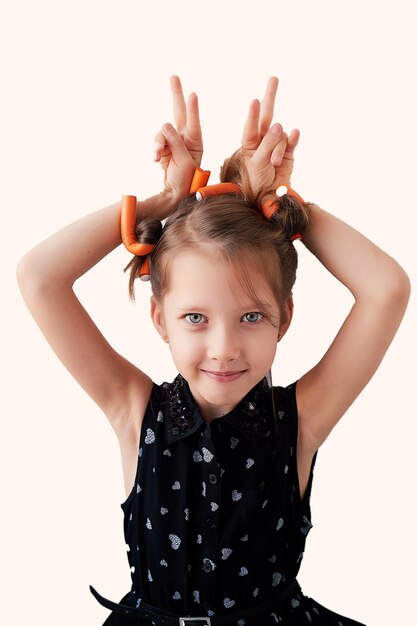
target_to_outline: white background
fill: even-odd
[[[238,147],[250,100],[263,97],[268,77],[280,77],[275,116],[288,134],[295,127],[301,129],[292,185],[304,197],[352,225],[398,261],[408,273],[414,289],[416,278],[415,216],[416,66],[414,2],[250,1],[196,2],[71,1],[3,2],[0,17],[1,74],[2,332],[1,492],[2,496],[1,569],[2,621],[6,624],[102,624],[109,612],[90,595],[89,584],[117,602],[131,587],[123,534],[121,502],[125,500],[119,445],[109,422],[58,361],[25,307],[15,280],[15,266],[26,251],[65,225],[130,193],[144,199],[162,190],[162,170],[153,161],[153,137],[164,121],[173,121],[169,77],[178,73],[187,95],[198,92],[205,147],[202,168],[212,170],[210,184],[217,182],[222,160]],[[416,549],[415,466],[416,415],[415,410],[415,296],[413,292],[404,320],[377,373],[319,450],[311,500],[313,524],[298,579],[305,593],[330,609],[372,626],[413,623]],[[127,276],[121,271],[131,256],[120,246],[76,283],[77,295],[112,346],[159,383],[176,375],[167,344],[163,343],[149,319],[150,284],[138,284],[136,308],[127,301]],[[316,364],[329,346],[353,304],[352,294],[325,269],[300,241],[293,324],[278,348],[272,383],[287,385]]]

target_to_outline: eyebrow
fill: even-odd
[[[194,306],[184,307],[178,307],[176,308],[180,311],[187,311],[191,310],[196,311],[194,310],[205,311],[210,311],[210,308],[196,305],[192,305]],[[256,305],[253,304],[255,303],[248,303],[246,304],[239,308],[245,309],[248,309]]]

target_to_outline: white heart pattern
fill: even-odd
[[[193,593],[194,598],[194,602],[200,603],[200,592],[198,590],[194,590]]]
[[[286,465],[284,469],[285,474],[287,474],[289,467],[288,469],[288,465]]]
[[[163,415],[162,411],[159,411],[157,417],[157,421],[159,422],[163,422]]]
[[[174,481],[176,482],[172,485],[172,489],[174,490],[178,490],[182,488],[181,487],[179,481]]]
[[[220,469],[220,476],[222,477],[225,471],[225,469],[221,468]]]
[[[190,510],[191,509],[187,508],[185,509],[184,510],[185,516],[185,520],[188,521],[189,521],[189,518]]]
[[[246,541],[244,542],[248,541],[248,534],[245,534],[241,539],[241,541]]]
[[[280,419],[282,419],[283,418],[285,414],[284,411],[278,411],[279,420]]]
[[[248,458],[250,459],[247,459],[246,468],[248,469],[253,466],[255,462],[254,461],[252,458]]]
[[[148,577],[149,581],[151,581],[152,583],[153,580],[150,570],[148,568]]]
[[[233,501],[237,501],[241,499],[243,494],[235,490],[233,490],[232,495],[232,499]]]
[[[203,447],[203,457],[205,461],[209,463],[213,458],[214,456],[207,448]]]
[[[276,555],[274,555],[267,560],[270,562],[275,562],[276,560]]]
[[[273,579],[272,584],[274,587],[278,585],[280,582],[282,578],[282,574],[278,572],[273,572]]]
[[[155,440],[155,435],[152,429],[148,428],[147,431],[147,433],[145,439],[145,443],[148,444],[153,443]]]
[[[216,511],[219,507],[219,505],[217,503],[213,502],[209,503],[211,504],[211,509],[212,511]]]
[[[181,599],[181,596],[179,592],[177,591],[175,591],[175,592],[172,597],[174,598],[172,599],[178,600],[176,599]]]
[[[257,596],[259,592],[259,588],[255,588],[253,592],[253,596],[255,597]]]
[[[205,496],[206,496],[206,484],[203,480],[202,485],[202,495]]]
[[[165,559],[162,559],[160,562],[160,564],[166,567],[168,567],[168,564]]]
[[[222,552],[222,560],[224,560],[228,558],[233,551],[233,550],[229,548],[225,548],[221,550]]]
[[[193,461],[196,462],[202,462],[203,458],[198,450],[193,453]]]
[[[162,508],[161,506],[160,511],[162,515],[166,514],[169,510],[163,507]]]
[[[239,576],[243,576],[247,574],[248,574],[248,569],[245,567],[241,567],[239,574]]]
[[[202,536],[203,535],[199,534],[197,536],[197,544],[201,544],[202,542]]]
[[[230,599],[231,598],[224,598],[223,603],[226,609],[227,608],[231,608],[235,603],[235,601]]]
[[[172,456],[170,451],[169,449],[165,449],[163,452],[164,455],[167,456],[171,457]]]
[[[171,542],[171,547],[176,550],[180,547],[181,541],[181,540],[178,536],[174,534],[170,534],[169,537],[169,538]]]
[[[152,525],[150,519],[148,518],[147,517],[146,526],[148,529],[152,529]]]
[[[230,443],[230,448],[233,449],[237,446],[240,440],[238,438],[232,437],[231,436]]]
[[[282,527],[284,522],[283,518],[279,518],[278,523],[276,527],[277,532]]]

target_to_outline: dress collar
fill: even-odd
[[[223,420],[227,422],[248,438],[254,446],[269,435],[268,416],[272,416],[272,406],[271,391],[266,376],[253,387],[231,411],[216,420]],[[171,384],[163,383],[169,397],[167,403],[168,413],[166,421],[168,442],[172,443],[193,434],[205,421],[192,394],[187,381],[179,373]]]

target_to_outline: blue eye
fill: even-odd
[[[183,318],[188,318],[186,317],[193,316],[202,317],[202,315],[197,313],[189,313],[184,315]],[[187,323],[191,325],[198,325],[193,322],[188,322],[190,321],[186,320]]]
[[[263,315],[261,313],[257,312],[251,312],[244,315],[252,316],[255,315],[262,317],[260,318],[263,318]],[[257,320],[252,320],[255,322],[256,322],[260,321],[259,317]]]
[[[203,314],[195,313],[190,313],[183,315],[182,318],[185,319],[187,324],[196,326],[202,324],[199,324],[199,320],[189,321],[186,318],[190,317],[197,318],[205,317],[201,315]],[[264,317],[261,313],[257,312],[250,312],[243,315],[245,316],[242,317],[249,316],[260,316],[260,320],[259,318],[254,320],[249,321],[250,324],[253,325],[261,321]]]

